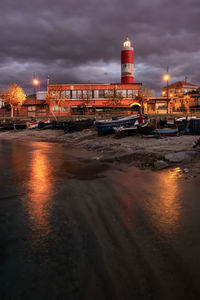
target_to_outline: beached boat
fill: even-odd
[[[111,120],[106,120],[96,121],[95,124],[99,135],[101,135],[107,133],[112,133],[114,132],[114,128],[122,127],[125,128],[133,126],[138,119],[139,117],[139,115],[130,115],[132,116],[121,117],[115,118]]]
[[[151,132],[155,129],[156,129],[156,127],[150,124],[148,123],[150,122],[146,122],[142,124],[139,125],[141,126],[138,126],[138,130],[139,134],[143,135],[147,135],[152,133]]]
[[[29,129],[33,129],[38,128],[39,122],[38,120],[37,122],[34,122],[30,123],[30,126],[29,123],[27,128]]]
[[[0,124],[0,131],[14,130],[12,129],[14,129],[14,125],[11,123],[4,123]]]
[[[94,124],[95,118],[90,118],[88,119],[76,120],[65,122],[64,127],[64,131],[65,133],[77,131],[82,131],[82,130],[91,128]]]
[[[176,123],[178,127],[180,132],[184,134],[200,134],[200,118],[198,118],[195,116],[187,116],[185,117],[184,117],[176,119]]]
[[[30,125],[26,128],[30,129],[34,129],[38,128],[41,123],[45,124],[43,125],[50,123],[50,121],[48,120],[41,120],[43,121],[38,121],[30,123]]]
[[[157,128],[150,132],[150,134],[168,135],[177,135],[179,131],[178,132],[178,128]]]
[[[115,133],[115,136],[118,137],[125,136],[136,135],[138,132],[138,126],[134,126],[130,127],[115,127],[113,128]]]
[[[21,130],[26,129],[27,128],[26,123],[14,123],[14,129]]]

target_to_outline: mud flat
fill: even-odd
[[[184,172],[188,174],[190,178],[200,176],[200,148],[198,147],[194,149],[191,144],[200,136],[189,135],[165,137],[153,137],[153,138],[138,136],[127,136],[117,140],[114,135],[98,136],[95,129],[89,129],[78,132],[65,134],[63,130],[30,130],[14,131],[0,132],[0,139],[14,139],[24,141],[28,140],[61,143],[64,145],[72,145],[88,152],[87,157],[92,160],[106,163],[119,164],[134,165],[140,168],[150,168],[156,170],[172,167],[180,166]]]

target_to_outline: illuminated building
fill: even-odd
[[[133,62],[133,49],[130,41],[127,37],[123,42],[121,54],[121,83],[105,83],[63,84],[48,84],[49,112],[55,115],[62,115],[74,113],[82,108],[89,110],[101,111],[101,110],[117,108],[120,110],[124,110],[132,108],[134,110],[135,105],[139,110],[139,94],[141,83],[134,83]]]

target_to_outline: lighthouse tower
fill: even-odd
[[[128,37],[124,40],[121,53],[121,83],[134,83],[134,50],[132,46],[131,48],[131,43]]]

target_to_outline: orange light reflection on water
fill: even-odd
[[[44,150],[40,148],[34,150],[32,160],[30,166],[30,176],[28,184],[28,203],[26,203],[28,209],[29,217],[31,225],[33,231],[38,231],[39,229],[41,235],[47,235],[51,230],[49,222],[51,203],[51,197],[53,190],[52,180],[51,167],[50,162]]]
[[[181,202],[179,196],[179,187],[178,182],[181,176],[181,169],[178,167],[173,169],[163,172],[158,176],[158,180],[157,184],[158,184],[157,196],[155,196],[155,193],[148,203],[147,207],[152,216],[152,223],[160,232],[166,236],[171,236],[175,232],[177,232],[180,225]]]
[[[164,170],[160,172],[144,171],[132,168],[131,167],[127,173],[121,173],[116,179],[115,189],[119,205],[119,209],[120,217],[127,230],[131,231],[140,219],[139,214],[144,218],[142,222],[150,225],[152,229],[164,237],[171,237],[178,233],[181,225],[181,213],[182,203],[179,194],[179,181],[183,175],[180,168],[176,168],[169,170]]]

